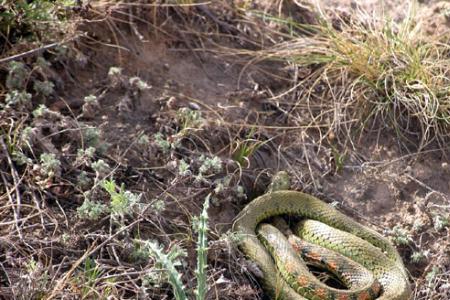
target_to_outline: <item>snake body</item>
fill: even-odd
[[[310,195],[299,192],[283,190],[267,193],[255,199],[246,206],[238,216],[233,226],[233,230],[242,236],[239,246],[248,258],[257,264],[263,275],[262,281],[265,288],[273,299],[297,300],[314,299],[338,300],[365,299],[392,300],[408,300],[411,296],[411,291],[406,270],[403,265],[400,255],[387,239],[375,231],[360,224],[336,210],[324,202]],[[317,244],[348,257],[371,272],[376,280],[369,279],[349,290],[342,290],[326,287],[314,277],[302,263],[294,262],[295,250],[298,240],[290,237],[288,241],[276,234],[277,230],[261,224],[265,219],[282,215],[291,215],[302,219],[298,226],[297,234],[303,240]],[[381,283],[381,294],[377,290],[376,281]],[[287,252],[275,254],[280,250]],[[344,267],[347,262],[340,262]]]

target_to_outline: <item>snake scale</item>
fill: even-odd
[[[312,299],[341,300],[367,300],[371,299],[384,300],[408,300],[412,296],[407,274],[399,254],[387,239],[375,231],[360,224],[313,196],[299,192],[286,190],[277,190],[265,194],[253,200],[239,214],[232,229],[241,236],[239,247],[249,259],[257,264],[263,275],[262,282],[265,289],[273,299],[298,300]],[[300,257],[299,253],[306,257],[308,252],[324,265],[328,265],[329,272],[335,272],[342,282],[348,281],[349,289],[335,289],[321,282],[309,272],[305,262]],[[285,237],[277,228],[261,222],[272,217],[286,215],[301,218],[296,233],[299,237],[293,236]],[[310,243],[315,243],[328,250],[327,259],[309,248]],[[345,256],[354,261],[357,266],[352,268],[347,260],[339,257]],[[355,269],[363,269],[359,275],[352,274]],[[334,252],[335,258],[330,259],[330,252]],[[364,273],[364,268],[370,274]],[[351,282],[355,277],[354,284]]]

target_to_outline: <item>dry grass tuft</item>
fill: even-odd
[[[255,60],[278,60],[287,62],[300,69],[310,69],[309,75],[302,78],[291,91],[299,94],[293,108],[309,112],[308,124],[313,127],[318,124],[328,123],[330,131],[339,132],[351,138],[376,124],[376,129],[390,128],[394,130],[405,146],[416,146],[420,150],[435,140],[442,145],[448,135],[450,120],[449,68],[450,64],[448,36],[434,36],[426,35],[421,26],[421,20],[415,15],[415,6],[411,4],[408,16],[402,22],[395,22],[383,16],[379,17],[360,11],[358,15],[344,16],[322,11],[319,7],[314,8],[317,24],[300,24],[290,20],[264,16],[265,20],[281,23],[285,33],[279,32],[286,41],[256,52],[239,50],[239,52],[256,57]],[[305,119],[303,114],[299,114],[297,119],[305,125]]]

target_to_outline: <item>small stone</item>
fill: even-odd
[[[335,139],[335,135],[333,131],[330,131],[328,135],[329,140],[332,141]]]
[[[177,100],[178,99],[177,98],[173,97],[173,96],[169,98],[166,104],[167,108],[171,109],[172,110],[176,110],[178,108],[179,104]]]

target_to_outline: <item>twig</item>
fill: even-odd
[[[85,259],[100,249],[115,237],[124,231],[128,229],[138,223],[142,221],[142,218],[139,218],[127,226],[123,227],[114,234],[109,237],[104,241],[98,245],[94,247],[94,245],[89,248],[82,257],[77,260],[66,274],[57,282],[50,295],[44,299],[49,300],[54,299],[57,295],[58,291],[62,290],[66,284],[66,280],[69,278],[79,265],[81,265]]]
[[[12,192],[10,190],[8,186],[8,181],[7,181],[3,172],[0,172],[0,174],[4,184],[13,212],[14,221],[10,222],[10,224],[14,223],[15,226],[18,233],[18,235],[21,241],[23,238],[23,236],[22,236],[19,224],[20,217],[18,211],[16,210],[13,198],[11,196]],[[5,222],[1,222],[0,224],[5,224]]]
[[[447,195],[442,192],[439,191],[434,189],[425,183],[416,178],[409,174],[405,174],[409,179],[415,182],[421,186],[429,191],[429,192],[434,193],[440,196],[444,199],[448,201],[449,199]]]
[[[211,12],[207,6],[208,5],[203,4],[196,7],[200,10],[211,19],[226,31],[231,34],[237,34],[239,31],[234,27],[225,22],[222,21],[217,18],[215,14]]]
[[[37,48],[21,53],[15,55],[0,59],[0,64],[1,64],[16,60],[29,56],[36,55],[42,52],[55,47],[68,43],[80,37],[80,35],[78,35],[74,37],[65,41],[59,42],[57,42],[50,44]]]
[[[19,224],[20,217],[21,197],[18,187],[20,182],[19,177],[15,169],[8,151],[8,149],[4,141],[3,136],[0,136],[0,144],[1,146],[9,166],[14,183],[14,188],[16,196],[15,199],[15,204],[12,195],[11,197],[12,192],[10,190],[8,186],[8,182],[3,172],[0,173],[6,189],[7,191],[8,198],[12,206],[15,223],[16,228],[20,239],[22,240],[22,235]]]

